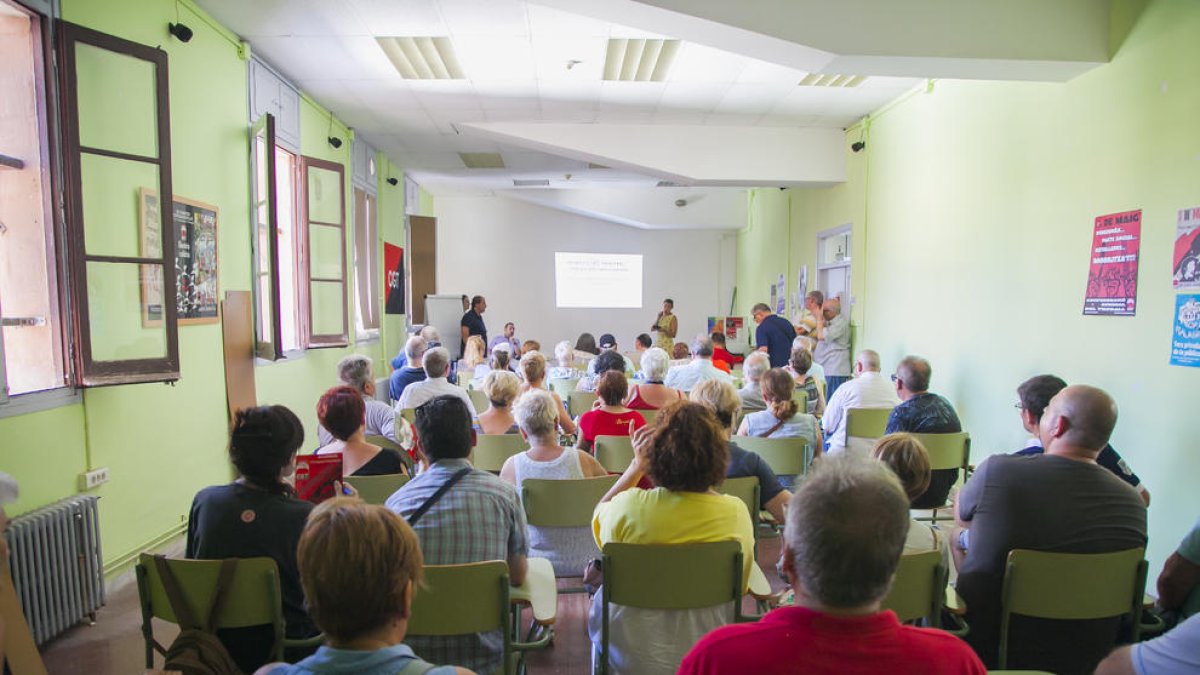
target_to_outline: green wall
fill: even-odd
[[[768,216],[766,228],[757,219],[739,238],[739,287],[764,288],[780,264],[778,246],[790,235],[789,268],[813,261],[816,230],[854,222],[854,315],[860,346],[879,350],[889,370],[907,352],[929,357],[934,367],[933,389],[954,401],[973,440],[973,460],[1021,447],[1025,436],[1013,407],[1016,385],[1033,374],[1052,371],[1070,381],[1102,386],[1116,397],[1122,413],[1113,441],[1152,491],[1150,562],[1153,576],[1200,513],[1195,477],[1200,474],[1200,455],[1194,448],[1200,429],[1192,397],[1200,372],[1168,365],[1174,298],[1170,277],[1176,209],[1200,205],[1200,135],[1197,131],[1200,6],[1189,0],[1158,0],[1148,5],[1109,64],[1064,84],[938,81],[929,93],[922,89],[847,132],[847,145],[865,135],[867,150],[856,155],[847,151],[849,181],[829,190],[788,190],[792,206],[785,219],[779,213],[777,190],[760,190],[754,205]],[[1137,208],[1144,209],[1137,317],[1083,317],[1082,306],[1094,217]],[[742,309],[754,300],[740,292]]]
[[[90,468],[109,467],[110,481],[93,491],[101,497],[101,527],[106,567],[114,571],[147,546],[178,533],[185,523],[192,497],[199,488],[229,480],[233,474],[226,457],[227,430],[221,325],[180,326],[181,379],[176,384],[141,384],[85,390],[82,403],[0,420],[0,468],[19,479],[23,497],[8,510],[15,515],[77,493],[79,474]],[[174,0],[116,0],[102,3],[79,0],[63,0],[63,19],[144,44],[163,47],[169,55],[174,190],[177,194],[219,207],[220,292],[251,289],[247,99],[247,62],[239,57],[234,37],[183,1],[182,18],[196,33],[187,45],[167,36],[166,24],[177,20]],[[380,339],[351,344],[350,348],[312,350],[295,359],[256,368],[257,401],[291,406],[304,422],[308,448],[316,445],[315,401],[335,379],[334,364],[348,352],[364,353],[374,359],[379,376],[388,375],[381,347],[404,324],[385,319]],[[334,131],[346,141],[338,151],[328,145],[329,112],[304,96],[301,103],[301,153],[345,166],[347,219],[350,224],[350,132],[335,118]],[[380,184],[379,210],[381,238],[403,242],[404,187]],[[84,109],[83,114],[99,128],[116,124],[118,111]],[[380,175],[401,176],[404,170],[384,158]],[[353,261],[348,230],[347,267]]]

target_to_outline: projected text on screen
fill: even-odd
[[[556,306],[562,308],[642,308],[642,256],[634,254],[601,254],[566,252],[555,252],[556,287]]]

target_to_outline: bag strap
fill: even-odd
[[[193,629],[197,627],[194,616],[183,597],[176,578],[169,566],[164,555],[159,554],[154,556],[155,565],[172,611],[175,615],[181,630]]]
[[[239,561],[235,558],[226,558],[222,563],[205,623],[203,629],[208,632],[213,632],[214,623],[223,605]]]
[[[453,485],[458,482],[473,470],[471,467],[465,467],[457,472],[450,478],[433,494],[407,519],[410,526],[414,526],[418,521],[432,506],[436,504]]]
[[[765,432],[758,434],[758,437],[763,438],[768,438],[785,424],[785,420],[779,420],[776,424],[765,431]]]

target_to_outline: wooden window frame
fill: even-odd
[[[255,356],[272,362],[285,358],[282,348],[282,329],[280,303],[281,290],[278,263],[278,214],[275,152],[276,144],[274,116],[268,113],[251,125],[250,142],[251,175],[254,187],[251,203],[252,243],[252,261],[255,332]],[[265,174],[267,181],[265,188],[268,228],[268,268],[266,272],[269,278],[271,298],[269,324],[270,336],[260,335],[262,304],[260,298],[259,276],[264,272],[258,268],[261,255],[258,228],[257,200],[259,191],[258,178],[259,174],[257,142],[260,124],[266,139],[265,161],[266,165]]]
[[[382,283],[378,207],[378,196],[361,187],[356,186],[352,189],[354,222],[354,257],[352,294],[356,317],[355,328],[356,342],[378,340],[380,333],[382,300],[379,288]],[[360,223],[359,198],[361,194],[366,215]],[[359,250],[360,242],[367,249],[364,253]],[[361,314],[365,309],[370,315]]]
[[[348,311],[349,307],[346,229],[346,194],[345,167],[339,163],[301,155],[299,161],[298,193],[302,195],[299,200],[299,219],[302,225],[297,238],[301,257],[300,273],[298,282],[302,315],[301,338],[306,348],[311,349],[334,347],[345,347],[349,345]],[[340,231],[340,252],[341,274],[340,279],[326,278],[313,278],[311,270],[311,253],[309,246],[311,239],[310,226],[314,224],[323,227],[337,227]],[[335,172],[338,177],[338,191],[340,203],[338,223],[309,220],[309,173],[310,167]],[[314,322],[311,290],[313,282],[341,283],[342,328],[340,334],[315,334],[312,329]]]
[[[85,387],[132,383],[179,380],[180,374],[176,296],[175,243],[166,219],[170,213],[172,189],[168,56],[165,51],[140,44],[67,22],[59,21],[57,37],[61,123],[66,220],[66,255],[69,272],[67,290],[71,305],[73,354],[77,385]],[[155,70],[155,84],[157,155],[150,157],[80,145],[75,48],[80,43],[152,63]],[[165,207],[159,209],[162,255],[156,258],[133,256],[89,255],[86,250],[81,159],[83,153],[156,165],[159,178],[158,192]],[[163,323],[166,352],[165,357],[103,361],[93,360],[87,288],[87,262],[148,265],[160,265],[163,271]]]

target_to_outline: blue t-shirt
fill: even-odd
[[[767,347],[771,368],[788,366],[793,341],[796,336],[795,329],[789,321],[777,315],[773,314],[764,318],[756,329],[755,340],[758,347]]]
[[[728,446],[730,454],[730,463],[727,472],[727,478],[734,478],[754,476],[758,478],[760,489],[760,507],[765,508],[768,502],[785,489],[776,475],[766,463],[758,454],[744,450],[731,441]]]
[[[332,675],[342,673],[360,675],[396,675],[413,662],[423,663],[405,643],[373,651],[345,650],[322,646],[311,656],[295,664],[279,666],[269,671],[269,675],[307,675],[311,674]],[[454,666],[439,666],[427,671],[427,675],[453,675],[455,670]]]
[[[398,401],[405,387],[412,383],[422,381],[426,379],[426,373],[422,367],[403,367],[403,368],[393,371],[389,378],[389,390],[391,401]]]

